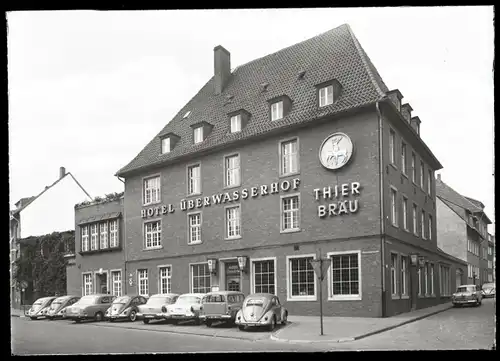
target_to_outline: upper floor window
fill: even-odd
[[[145,249],[157,248],[161,247],[161,221],[151,221],[153,222],[148,222],[144,224],[144,236],[145,238],[144,243]]]
[[[241,233],[240,206],[238,205],[236,206],[226,208],[226,238],[235,238],[240,237]]]
[[[81,227],[81,251],[84,252],[88,251],[89,249],[89,230],[88,226],[85,226]]]
[[[430,168],[428,171],[428,175],[427,190],[429,195],[431,195],[432,184],[433,174],[432,176],[432,171]]]
[[[101,223],[100,224],[100,249],[104,249],[108,248],[108,224],[107,222],[103,222]]]
[[[144,179],[143,186],[143,204],[146,205],[160,202],[160,195],[161,187],[160,176],[156,176],[150,178]]]
[[[416,183],[416,158],[415,153],[412,152],[412,159],[411,163],[412,171],[412,179],[413,183]]]
[[[412,212],[413,224],[413,231],[414,235],[418,236],[418,226],[417,209],[417,205],[415,204],[413,204]]]
[[[167,138],[163,138],[161,141],[161,152],[162,154],[169,153],[171,150],[171,144],[170,139],[168,136]]]
[[[233,133],[240,132],[241,130],[241,115],[239,114],[237,115],[235,115],[230,118],[230,132]]]
[[[271,105],[271,120],[273,121],[278,120],[283,118],[283,101],[279,101],[272,104]]]
[[[403,196],[402,199],[403,220],[403,226],[404,230],[408,230],[408,200],[407,198]]]
[[[319,89],[319,106],[322,107],[332,104],[333,104],[333,85],[328,85],[330,86],[323,87]]]
[[[391,188],[391,193],[390,191],[391,199],[391,219],[392,225],[397,226],[398,224],[397,215],[397,191],[393,188]]]
[[[282,200],[282,206],[281,229],[283,231],[294,231],[299,230],[299,222],[300,204],[298,194],[293,196],[283,197]]]
[[[225,158],[225,186],[229,187],[240,186],[240,158],[238,154],[227,156]]]
[[[432,240],[432,231],[433,223],[433,219],[432,215],[429,214],[428,232],[428,239],[431,240]]]
[[[195,144],[199,143],[203,141],[203,126],[200,126],[193,129],[194,143]]]
[[[201,168],[199,164],[195,165],[193,165],[189,166],[187,170],[188,180],[188,195],[201,193]]]
[[[403,142],[402,141],[401,148],[401,165],[402,173],[405,174],[407,173],[406,158],[407,151],[406,144]]]
[[[424,172],[425,174],[424,162],[421,161],[420,166],[420,185],[423,190],[425,185],[424,182]]]
[[[292,140],[284,141],[280,143],[280,163],[281,175],[286,175],[293,174],[298,172],[299,161],[298,154],[298,139],[294,139]]]
[[[189,214],[188,217],[189,234],[188,237],[188,244],[194,244],[201,243],[201,213],[199,212],[197,213]]]
[[[90,249],[93,250],[97,250],[98,248],[98,232],[97,223],[90,225],[91,240],[90,243]]]
[[[120,246],[119,245],[118,232],[118,221],[116,218],[115,220],[111,220],[109,223],[109,244],[111,248]]]
[[[391,128],[390,132],[389,143],[389,148],[390,162],[395,165],[396,159],[395,139],[396,138],[395,133]]]
[[[422,239],[426,239],[425,232],[425,212],[423,209],[421,212],[421,231]]]

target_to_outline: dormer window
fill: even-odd
[[[193,132],[194,140],[194,144],[197,144],[202,142],[203,140],[203,126],[199,126],[199,127],[194,128]]]
[[[165,154],[170,152],[171,150],[171,145],[170,138],[168,137],[161,139],[161,150],[162,154]]]
[[[271,120],[273,121],[278,120],[283,118],[283,101],[278,101],[276,102],[271,104]]]
[[[161,153],[159,154],[167,154],[171,152],[172,152],[180,138],[179,136],[171,132],[163,134],[159,134]]]
[[[237,114],[239,115],[235,115],[230,118],[230,132],[232,133],[236,133],[241,131],[241,114]]]
[[[328,85],[330,86],[323,87],[319,89],[319,106],[322,107],[332,104],[333,104],[333,85]]]

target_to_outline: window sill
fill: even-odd
[[[353,295],[351,296],[335,296],[331,297],[331,296],[328,297],[328,301],[361,301],[362,299],[361,295]]]
[[[117,247],[111,247],[103,249],[93,250],[83,251],[77,252],[81,255],[89,255],[102,253],[116,251],[121,251],[123,247],[119,246]]]
[[[396,170],[398,170],[398,167],[392,162],[390,162],[389,165]]]
[[[312,302],[317,301],[317,297],[315,296],[290,296],[292,297],[287,297],[287,302]]]
[[[143,204],[143,207],[149,207],[154,205],[161,204],[161,200],[159,200],[159,201],[147,203],[148,204]]]
[[[301,229],[299,228],[295,228],[297,229],[280,230],[280,233],[283,234],[294,233],[301,232]]]
[[[402,295],[401,298],[402,299],[408,300],[410,298],[409,295]]]
[[[189,246],[202,244],[204,242],[200,241],[197,241],[199,242],[188,242],[188,244]]]
[[[397,300],[401,299],[400,295],[396,294],[392,294],[394,295],[391,295],[391,299],[393,300]]]
[[[398,228],[399,230],[399,225],[397,224],[395,224],[391,222],[391,226],[395,228]]]
[[[225,185],[223,188],[223,190],[228,190],[241,187],[241,182],[240,184],[230,185]]]
[[[292,173],[281,174],[280,172],[279,177],[280,178],[284,178],[300,175],[300,170]]]
[[[143,248],[142,252],[143,251],[152,251],[159,250],[163,249],[163,246],[156,246],[158,247]]]
[[[224,238],[225,241],[229,241],[238,240],[242,238],[241,234],[240,236],[228,237]]]
[[[409,178],[407,174],[407,172],[406,174],[403,170],[401,174],[408,180]]]
[[[202,194],[202,192],[198,192],[198,193],[187,194],[186,197],[186,198],[190,198],[198,196],[201,196]]]

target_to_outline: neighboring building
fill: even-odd
[[[487,226],[492,223],[485,213],[483,204],[477,200],[463,196],[456,191],[442,180],[439,174],[436,181],[437,203],[437,218],[438,246],[446,252],[466,262],[467,262],[467,283],[471,283],[480,284],[488,282],[488,235]]]
[[[123,193],[110,195],[103,199],[98,198],[92,202],[87,202],[74,206],[75,238],[75,254],[67,269],[68,278],[68,294],[85,295],[99,293],[108,293],[119,296],[123,294],[124,285],[123,280],[125,276],[125,261],[123,243],[124,230],[123,223]]]
[[[14,281],[13,276],[14,272],[13,265],[19,254],[18,240],[22,239],[50,234],[54,232],[63,232],[73,230],[74,224],[74,204],[86,200],[91,200],[92,198],[71,173],[66,171],[64,167],[60,167],[58,179],[51,185],[45,187],[43,191],[36,196],[23,198],[15,204],[16,209],[10,211],[10,229],[11,269],[11,301],[13,307],[19,307],[21,300],[20,291]]]
[[[329,268],[324,284],[324,315],[382,317],[450,301],[457,271],[465,272],[465,263],[437,249],[434,172],[442,167],[420,136],[420,119],[411,115],[411,105],[401,103],[402,95],[397,89],[390,92],[347,24],[337,28],[231,70],[229,52],[220,45],[214,49],[215,75],[117,176],[125,178],[125,205],[127,292],[149,295],[159,292],[207,292],[214,289],[238,289],[244,292],[269,292],[278,295],[295,315],[319,314],[319,286],[310,262],[320,253],[328,259]]]
[[[492,235],[488,233],[488,282],[495,282],[496,280],[496,276],[495,278],[496,272],[496,265],[495,267],[496,257],[495,236]]]

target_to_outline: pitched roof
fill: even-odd
[[[463,197],[468,200],[468,201],[472,203],[477,207],[482,208],[480,209],[484,209],[484,207],[485,207],[483,203],[475,199],[465,196]]]
[[[19,208],[20,207],[26,204],[35,198],[36,197],[30,196],[32,197],[25,197],[20,199],[19,201],[15,203],[15,206]]]
[[[180,157],[238,141],[297,124],[303,123],[374,103],[382,99],[388,90],[381,77],[354,35],[349,25],[345,24],[334,29],[266,56],[237,67],[233,72],[221,95],[214,95],[214,76],[199,91],[177,114],[145,147],[131,162],[117,172],[117,175],[122,176],[149,166],[171,161]],[[318,110],[315,85],[336,79],[341,85],[342,90],[339,98],[331,105]],[[293,106],[289,114],[279,121],[270,122],[267,101],[280,95],[286,95],[292,100]],[[252,115],[247,126],[240,133],[228,134],[228,113],[244,109]],[[192,144],[192,126],[203,121],[213,124],[213,129],[204,141],[196,145]],[[175,134],[181,138],[170,153],[162,154],[160,138],[169,133]],[[269,83],[267,91],[263,92],[259,86],[263,83]],[[192,112],[188,118],[182,119],[187,110]],[[299,80],[298,73],[305,71],[304,77]],[[234,96],[229,102],[228,95]]]
[[[444,201],[448,204],[452,204],[459,207],[464,209],[472,213],[481,212],[482,209],[468,200],[463,196],[438,178],[436,180],[436,196]]]

